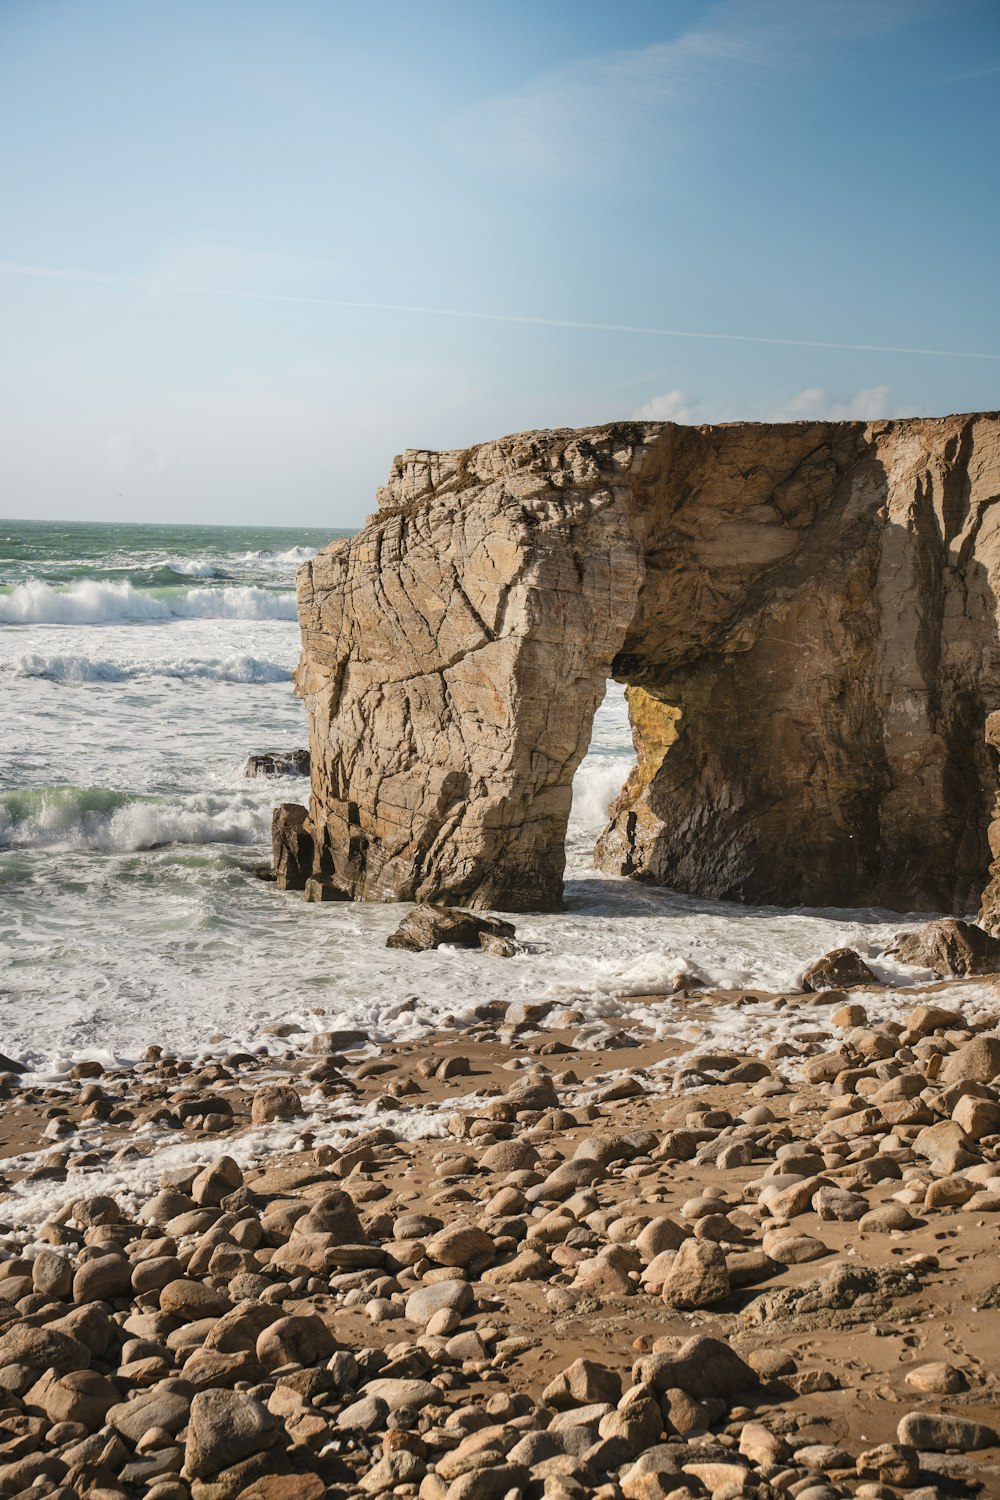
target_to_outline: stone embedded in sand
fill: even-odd
[[[826,954],[807,968],[802,977],[802,988],[808,992],[828,990],[866,985],[878,985],[879,981],[864,960],[852,948],[838,948]]]
[[[387,947],[416,952],[437,948],[445,944],[467,948],[481,948],[485,937],[512,939],[515,933],[514,925],[497,918],[483,918],[457,908],[424,903],[416,906],[403,920],[397,929],[386,941]]]
[[[464,1267],[487,1258],[492,1259],[494,1252],[494,1242],[490,1235],[477,1226],[459,1223],[444,1229],[426,1242],[426,1253],[429,1258],[445,1266]]]
[[[576,1406],[602,1402],[617,1403],[622,1395],[620,1375],[606,1366],[585,1358],[578,1358],[550,1382],[542,1393],[542,1400],[547,1404],[561,1410]]]
[[[751,1421],[745,1423],[740,1433],[739,1452],[757,1466],[775,1467],[788,1457],[788,1446],[781,1437],[773,1433],[761,1422]]]
[[[432,1315],[443,1309],[450,1309],[464,1315],[471,1307],[473,1302],[473,1292],[468,1282],[460,1280],[445,1280],[424,1285],[410,1294],[405,1305],[405,1315],[408,1320],[420,1325],[425,1325]]]
[[[919,1458],[915,1448],[899,1444],[883,1444],[859,1454],[856,1463],[856,1472],[861,1480],[875,1481],[881,1484],[910,1489],[915,1485],[919,1474]]]
[[[956,918],[945,918],[928,923],[916,933],[898,935],[887,952],[901,963],[931,969],[942,976],[966,976],[1000,971],[1000,941],[979,927]]]
[[[821,1187],[812,1198],[812,1207],[822,1221],[857,1221],[869,1211],[869,1202],[864,1196],[834,1187]]]
[[[257,1090],[253,1098],[251,1108],[251,1120],[253,1124],[260,1124],[299,1117],[304,1113],[298,1091],[289,1085],[267,1085]]]
[[[708,1306],[728,1298],[731,1288],[725,1256],[718,1246],[711,1242],[691,1239],[684,1242],[677,1251],[670,1271],[663,1284],[662,1296],[664,1301],[677,1308],[690,1309]]]
[[[660,1393],[675,1387],[695,1398],[728,1397],[738,1393],[755,1391],[761,1383],[758,1374],[731,1346],[719,1339],[700,1335],[688,1340],[672,1353],[662,1353],[643,1356],[633,1366],[633,1379],[638,1383],[648,1383]]]
[[[904,1378],[906,1384],[923,1394],[952,1394],[966,1388],[967,1382],[961,1371],[946,1362],[931,1362],[908,1370]]]
[[[858,1226],[861,1231],[867,1233],[888,1233],[908,1230],[916,1227],[917,1221],[902,1202],[893,1202],[880,1205],[863,1214],[858,1221]]]
[[[983,1424],[949,1414],[914,1412],[903,1416],[898,1425],[898,1437],[900,1444],[921,1450],[936,1452],[956,1451],[965,1452],[998,1445],[1000,1438],[995,1430]]]

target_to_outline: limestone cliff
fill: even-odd
[[[356,537],[333,544],[300,570],[298,588],[304,651],[296,682],[311,718],[313,869],[333,894],[368,899],[433,899],[516,911],[559,906],[572,778],[588,744],[593,714],[609,675],[627,683],[639,761],[598,848],[601,867],[688,891],[743,900],[964,911],[976,905],[989,871],[998,763],[985,720],[1000,704],[1000,634],[998,628],[1000,416],[989,414],[928,420],[696,427],[631,422],[589,430],[526,433],[456,453],[408,452],[396,461],[376,514]]]

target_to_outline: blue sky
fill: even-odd
[[[457,447],[524,428],[595,423],[638,414],[688,421],[928,414],[1000,407],[998,124],[1000,7],[992,0],[514,0],[490,8],[465,0],[170,0],[0,0],[0,515],[351,526],[374,507],[373,491],[402,447]]]

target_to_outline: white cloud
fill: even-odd
[[[128,433],[110,435],[105,443],[105,455],[108,468],[112,473],[123,476],[157,476],[163,474],[167,466],[166,456],[136,439]]]
[[[698,413],[698,398],[690,398],[682,388],[676,388],[652,398],[634,413],[635,418],[646,420],[668,421],[684,424],[695,424],[705,419]]]
[[[635,418],[691,424],[748,421],[782,422],[812,420],[873,420],[926,414],[921,405],[899,401],[890,385],[882,384],[857,390],[851,395],[836,394],[818,386],[806,387],[778,404],[765,408],[755,407],[751,402],[715,404],[703,409],[699,398],[690,396],[680,387],[652,397],[632,414]]]
[[[862,388],[847,396],[833,394],[821,387],[808,387],[797,393],[786,402],[770,410],[767,415],[770,421],[828,420],[872,420],[923,413],[911,406],[903,408],[893,397],[893,389],[887,385],[878,385],[867,388]]]

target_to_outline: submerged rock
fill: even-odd
[[[291,751],[274,750],[256,753],[249,756],[243,768],[243,775],[248,778],[269,777],[310,776],[310,753],[308,749],[296,749]]]

